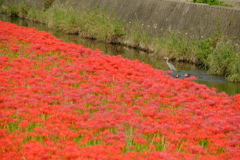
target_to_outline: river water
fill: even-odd
[[[19,26],[32,27],[36,27],[38,30],[50,32],[55,36],[60,39],[62,39],[66,42],[72,42],[83,45],[88,48],[95,50],[97,48],[101,50],[106,54],[113,55],[120,55],[123,57],[133,60],[137,59],[145,63],[149,64],[153,67],[157,69],[165,70],[169,70],[169,69],[165,61],[162,57],[160,58],[148,53],[134,49],[130,49],[130,48],[119,45],[115,45],[97,42],[93,40],[85,39],[78,36],[72,35],[68,35],[49,28],[45,25],[40,23],[37,23],[27,20],[15,18],[11,18],[4,15],[0,15],[0,20],[2,21],[14,23]],[[217,88],[217,92],[224,92],[231,96],[231,95],[240,94],[240,83],[233,83],[226,81],[224,77],[218,76],[210,75],[204,70],[198,69],[196,66],[184,63],[172,62],[168,61],[176,67],[178,71],[172,73],[172,76],[178,74],[181,76],[178,78],[184,78],[184,73],[189,73],[197,78],[195,82],[206,85],[210,88]]]

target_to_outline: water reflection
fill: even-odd
[[[15,23],[20,26],[35,27],[39,30],[43,30],[51,33],[58,38],[62,39],[66,42],[72,42],[83,45],[88,48],[95,49],[97,48],[101,50],[106,54],[113,55],[120,55],[123,57],[133,60],[138,59],[142,62],[149,64],[157,69],[165,70],[169,70],[168,66],[163,58],[156,55],[133,49],[118,45],[114,45],[102,43],[97,42],[92,40],[84,39],[74,35],[69,35],[47,28],[47,26],[43,24],[21,19],[15,18],[10,18],[4,15],[0,15],[0,20],[7,22]],[[217,88],[218,92],[225,92],[230,95],[240,94],[240,83],[235,83],[227,82],[224,77],[209,75],[205,70],[199,70],[196,66],[189,64],[183,63],[171,62],[177,69],[178,71],[172,73],[173,78],[175,74],[179,74],[181,76],[178,78],[184,78],[184,73],[189,73],[197,78],[196,83],[204,84],[211,88]]]

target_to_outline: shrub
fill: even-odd
[[[49,9],[54,1],[55,0],[45,0],[44,3],[44,10],[45,10]]]
[[[192,2],[197,3],[205,3],[211,5],[218,5],[222,6],[233,7],[232,5],[222,2],[218,0],[195,0]]]

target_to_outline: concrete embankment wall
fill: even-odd
[[[98,6],[103,9],[106,9],[107,13],[112,13],[129,23],[137,20],[140,23],[144,25],[148,33],[157,34],[155,33],[161,34],[165,30],[173,30],[183,32],[189,35],[194,36],[192,35],[204,36],[214,34],[215,31],[220,30],[225,34],[232,37],[239,39],[240,35],[240,9],[233,8],[227,7],[216,6],[212,6],[205,4],[199,4],[193,3],[162,0],[79,0],[55,0],[55,4],[65,4],[70,5],[77,9],[78,8],[82,8],[86,10]]]
[[[42,9],[44,8],[44,1],[46,0],[3,0],[3,2],[2,7],[5,8],[10,5],[13,4],[19,4],[24,2],[26,4],[31,6],[35,8]]]
[[[131,23],[137,21],[145,27],[146,31],[150,34],[157,34],[161,35],[165,30],[172,30],[181,32],[189,35],[190,36],[205,36],[214,34],[215,31],[222,31],[226,35],[230,36],[236,40],[240,40],[240,9],[236,8],[228,7],[216,6],[212,6],[205,4],[201,4],[186,2],[182,2],[166,0],[55,0],[53,4],[54,6],[59,5],[64,5],[73,7],[75,9],[83,10],[87,10],[92,9],[98,6],[103,10],[106,10],[109,14],[113,14],[119,18],[127,23]],[[36,5],[32,2],[37,1],[38,6],[43,6],[44,0],[25,0],[28,4]],[[10,0],[13,1],[18,1],[16,0]]]

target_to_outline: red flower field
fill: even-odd
[[[161,70],[154,69],[149,65],[142,63],[137,60],[133,61],[117,56],[106,55],[98,50],[94,51],[83,46],[72,43],[65,43],[61,40],[54,37],[49,33],[38,31],[34,28],[19,27],[13,24],[0,21],[0,159],[6,160],[57,159],[140,159],[158,159],[167,160],[184,159],[188,160],[195,159],[236,159],[240,159],[240,94],[231,97],[224,93],[216,93],[215,89],[210,89],[203,85],[192,82],[190,78],[184,80],[171,78],[168,74]]]

